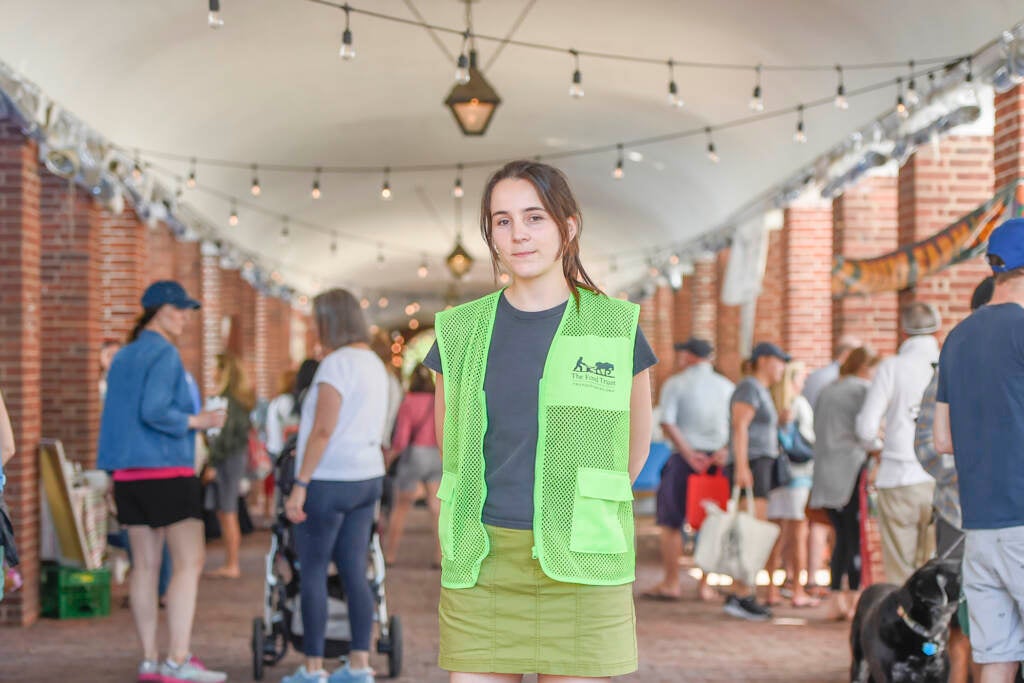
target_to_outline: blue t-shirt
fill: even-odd
[[[1024,525],[1024,308],[1014,303],[983,306],[954,328],[947,338],[940,356],[937,401],[949,404],[950,421],[965,529],[998,529]]]

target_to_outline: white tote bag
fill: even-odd
[[[758,572],[763,569],[780,532],[778,525],[756,518],[752,492],[748,487],[745,491],[746,511],[740,511],[740,488],[734,488],[728,510],[724,511],[711,501],[706,502],[707,516],[700,530],[694,554],[695,563],[706,573],[715,573],[729,576],[736,580],[753,586]]]

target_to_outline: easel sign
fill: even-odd
[[[83,528],[73,510],[71,490],[71,483],[65,475],[67,462],[61,441],[54,439],[43,439],[39,445],[41,477],[42,486],[59,543],[61,557],[64,562],[81,566],[90,569],[97,569],[87,562],[85,549],[87,544]]]

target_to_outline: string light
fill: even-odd
[[[283,244],[287,243],[290,235],[289,219],[286,215],[283,219],[283,224],[281,229],[280,238],[281,243]]]
[[[465,85],[469,83],[471,79],[469,67],[470,65],[468,54],[468,47],[470,36],[468,29],[463,35],[462,49],[457,59],[457,66],[454,79],[457,84],[461,85]]]
[[[416,319],[414,318],[409,321],[408,326],[410,330],[416,330],[420,327],[420,322]]]
[[[186,186],[190,189],[194,189],[197,183],[196,178],[196,159],[193,157],[190,163],[190,168],[188,176],[186,182]]]
[[[457,199],[464,197],[464,190],[462,184],[462,171],[463,167],[460,163],[457,167],[457,174],[453,185],[452,196]]]
[[[360,307],[365,310],[369,308],[370,306],[370,300],[364,297],[360,300]]]
[[[668,90],[668,102],[671,107],[680,108],[680,109],[684,107],[684,100],[679,96],[677,84],[674,75],[674,62],[670,59],[668,62],[669,75]]]
[[[511,279],[510,275],[506,272],[501,272],[498,278],[499,282],[503,285],[508,285]]]
[[[429,269],[427,263],[426,257],[424,257],[422,261],[417,270],[417,274],[420,279],[426,278],[429,274]]]
[[[251,187],[251,193],[254,197],[258,197],[261,193],[261,187],[258,178],[258,167],[257,163],[252,165],[253,177]]]
[[[836,65],[836,67],[838,82],[836,94],[834,101],[835,108],[841,110],[846,110],[849,108],[849,104],[846,94],[843,70],[841,65]]]
[[[716,149],[712,137],[712,129],[708,126],[705,130],[707,138],[707,155],[710,161],[716,164],[720,162],[720,158],[716,151]]]
[[[392,200],[392,192],[389,181],[390,173],[390,168],[386,168],[384,172],[384,179],[382,184],[380,193],[383,200]]]
[[[965,79],[966,83],[973,83],[973,58],[969,54],[966,58],[967,73]]]
[[[762,68],[759,64],[755,69],[756,78],[752,96],[748,105],[749,109],[758,112],[764,111],[765,105],[762,90]]]
[[[798,118],[793,138],[794,142],[802,144],[807,142],[804,123],[804,105],[800,104],[797,108]]]
[[[339,52],[339,56],[344,60],[349,61],[355,59],[356,52],[353,46],[353,40],[352,33],[350,29],[350,8],[348,4],[343,7],[345,14],[345,26],[342,37],[342,43]]]
[[[134,158],[132,172],[132,178],[136,181],[141,180],[142,176],[142,163],[140,157],[140,153],[137,148],[134,153]]]
[[[574,49],[570,49],[569,51],[573,58],[574,70],[572,77],[572,83],[568,91],[570,96],[578,99],[584,97],[584,90],[582,84],[582,77],[579,62],[579,53]]]
[[[311,191],[311,195],[312,199],[316,200],[320,198],[321,196],[320,180],[321,174],[321,168],[317,167],[315,171],[315,176],[313,182]]]
[[[908,86],[905,95],[907,106],[912,108],[917,106],[920,102],[920,95],[917,91],[914,71],[915,67],[915,61],[911,59],[908,63]]]
[[[224,26],[224,21],[220,14],[220,4],[219,0],[209,0],[208,25],[212,29],[218,29]]]
[[[385,261],[382,245],[378,244],[377,250],[376,263],[378,269],[383,269]]]
[[[378,301],[379,308],[383,309],[387,308],[389,304],[389,299],[385,296],[381,296]]]
[[[895,109],[900,118],[905,119],[909,117],[909,110],[904,100],[903,93],[902,78],[897,77],[896,82],[897,96]]]
[[[618,269],[617,260],[613,255],[609,260],[609,273],[616,273]]]
[[[616,166],[612,174],[613,178],[617,180],[624,178],[623,155],[623,145],[617,145],[618,153],[618,157]]]
[[[336,255],[338,250],[337,237],[333,236],[330,245],[330,250],[332,255]]]
[[[239,218],[237,210],[237,206],[236,202],[233,198],[231,201],[231,209],[228,221],[229,225],[233,227],[237,226],[239,223]]]

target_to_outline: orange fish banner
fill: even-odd
[[[1024,216],[1024,183],[1017,181],[1002,189],[984,204],[929,238],[881,256],[865,259],[849,259],[839,255],[834,258],[832,270],[832,293],[834,298],[888,291],[896,291],[912,287],[926,277],[984,253],[990,233],[1003,222],[1011,218]]]

